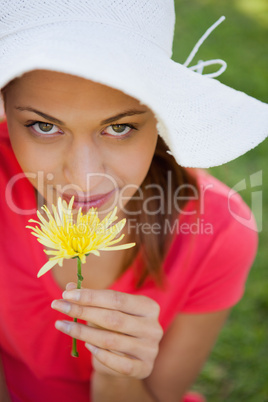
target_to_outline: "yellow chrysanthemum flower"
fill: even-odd
[[[81,207],[78,212],[76,220],[74,222],[72,209],[74,198],[73,196],[68,205],[63,199],[59,198],[57,208],[52,204],[53,216],[45,205],[41,208],[47,216],[48,220],[43,217],[39,211],[36,212],[40,222],[32,219],[28,221],[36,223],[41,227],[26,226],[34,231],[30,232],[37,237],[38,241],[51,250],[44,250],[45,253],[50,256],[49,260],[39,271],[37,275],[39,277],[47,272],[57,264],[62,266],[63,260],[78,257],[82,263],[85,263],[87,255],[91,253],[100,256],[99,251],[106,250],[120,250],[132,247],[136,244],[132,243],[114,246],[123,239],[124,234],[118,237],[117,236],[125,225],[127,219],[123,219],[113,226],[112,224],[117,218],[116,214],[117,210],[116,206],[101,222],[98,216],[97,208],[92,208],[85,214],[81,213]]]

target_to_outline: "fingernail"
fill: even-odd
[[[73,282],[71,282],[66,285],[66,290],[72,290],[77,288],[77,284]]]
[[[69,291],[64,291],[62,295],[63,298],[69,300],[78,301],[80,298],[80,292],[77,290],[71,290]]]
[[[70,303],[63,301],[58,300],[54,300],[51,304],[51,306],[52,308],[60,311],[64,313],[69,313],[71,309],[71,307]]]
[[[97,347],[92,345],[93,344],[85,343],[85,347],[94,355],[96,354],[98,349]]]
[[[59,330],[64,331],[62,332],[68,333],[70,332],[71,326],[72,323],[68,321],[56,321],[55,323],[55,327]]]

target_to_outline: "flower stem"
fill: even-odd
[[[83,277],[81,273],[81,261],[79,257],[77,257],[77,279],[78,277],[77,284],[77,289],[81,289],[81,284],[83,280]],[[72,350],[71,355],[74,357],[78,357],[79,355],[77,349],[77,341],[74,337],[73,339],[72,344]],[[77,318],[74,318],[73,321],[76,322],[77,322]]]

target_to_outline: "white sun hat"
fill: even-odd
[[[172,0],[5,0],[0,0],[0,89],[10,81],[26,72],[37,69],[46,69],[71,74],[98,82],[120,90],[135,98],[152,109],[157,118],[159,131],[179,164],[188,167],[210,167],[227,162],[243,154],[264,140],[268,132],[268,105],[222,84],[210,76],[200,75],[203,65],[192,68],[187,67],[193,55],[182,65],[171,60],[175,19],[174,4]],[[225,66],[223,61],[217,60],[222,66],[221,71]]]

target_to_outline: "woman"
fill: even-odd
[[[170,61],[174,16],[173,3],[165,0],[153,4],[133,2],[83,1],[13,1],[6,5],[1,24],[1,86],[7,120],[1,126],[1,198],[1,304],[0,347],[2,366],[2,400],[27,401],[74,401],[165,401],[191,400],[185,394],[203,365],[233,305],[241,298],[246,277],[256,253],[257,239],[254,221],[245,227],[234,216],[247,216],[249,210],[238,195],[231,195],[228,188],[207,174],[181,167],[205,167],[227,162],[261,142],[266,136],[267,106]],[[37,280],[36,273],[47,260],[42,248],[24,227],[44,202],[49,208],[60,196],[68,202],[73,195],[75,209],[97,207],[102,218],[116,205],[119,211],[118,216],[128,218],[124,231],[126,240],[137,242],[136,248],[89,257],[83,267],[83,290],[75,290],[76,273],[74,260],[65,260],[63,269],[56,267]],[[79,359],[74,359],[69,353],[71,336],[79,339]],[[73,323],[70,317],[78,317],[82,322]]]

